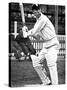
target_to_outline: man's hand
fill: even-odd
[[[26,38],[27,38],[28,29],[25,25],[22,29],[23,33],[23,37]]]
[[[23,26],[22,29],[22,31],[26,31],[27,32],[28,31],[28,27],[27,26]]]

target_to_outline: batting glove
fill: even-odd
[[[26,38],[27,38],[27,33],[28,29],[25,25],[22,29],[23,33],[23,37]]]
[[[23,26],[22,31],[26,31],[27,33],[28,29],[27,26]]]

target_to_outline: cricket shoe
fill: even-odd
[[[40,84],[43,86],[48,85],[52,85],[52,83],[46,84],[42,83],[44,84]]]
[[[48,77],[43,83],[42,85],[51,85],[51,82]]]

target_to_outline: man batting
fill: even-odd
[[[57,39],[56,32],[55,34],[55,29],[53,25],[46,15],[44,15],[42,14],[40,9],[39,6],[40,5],[35,5],[35,3],[32,7],[32,9],[33,13],[36,18],[37,22],[35,23],[34,28],[30,29],[32,30],[26,31],[27,27],[25,26],[21,29],[23,29],[23,33],[24,37],[30,36],[34,36],[37,37],[37,35],[38,35],[43,38],[44,42],[43,47],[38,56],[32,55],[31,56],[32,61],[34,69],[35,69],[39,76],[42,81],[43,84],[45,85],[50,84],[50,80],[49,79],[46,75],[46,71],[44,72],[42,68],[41,61],[46,59],[48,68],[49,68],[51,78],[51,82],[53,85],[57,85],[58,84],[58,80],[57,67],[57,62],[56,64],[57,59],[57,55],[58,51],[59,43]]]

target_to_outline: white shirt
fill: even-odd
[[[47,47],[54,44],[54,43],[58,43],[57,37],[56,36],[55,29],[53,25],[49,19],[46,17],[48,16],[46,16],[41,13],[41,16],[40,17],[37,21],[34,26],[34,28],[29,31],[28,30],[28,35],[32,35],[36,36],[38,33],[45,41],[45,42],[44,46],[48,46]],[[54,38],[55,40],[56,41],[53,40]],[[51,42],[51,40],[52,40],[52,41]]]

